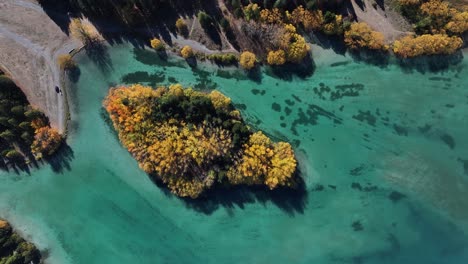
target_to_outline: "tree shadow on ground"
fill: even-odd
[[[44,158],[43,161],[51,166],[52,170],[57,173],[63,173],[64,170],[68,171],[72,170],[70,164],[74,157],[74,153],[70,146],[64,142],[57,151],[54,155]]]
[[[463,61],[463,52],[460,50],[455,53],[450,55],[442,55],[422,56],[414,58],[397,58],[397,64],[406,72],[411,73],[415,71],[422,73],[433,72],[440,72],[448,70],[453,66],[455,66]]]
[[[343,55],[346,53],[347,49],[343,39],[343,36],[331,36],[320,32],[316,32],[312,34],[309,34],[308,37],[315,43],[321,47],[325,49],[332,49],[335,53]]]
[[[102,0],[97,1],[91,0],[39,0],[40,4],[48,15],[62,30],[68,34],[68,26],[72,18],[79,17],[87,17],[98,30],[108,43],[112,45],[126,42],[130,42],[136,47],[141,47],[145,46],[150,38],[158,36],[170,45],[172,44],[170,34],[176,34],[175,23],[179,17],[194,17],[199,10],[203,10],[212,16],[220,13],[217,0],[191,1],[158,1],[150,0],[128,1]]]

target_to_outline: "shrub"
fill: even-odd
[[[194,55],[193,49],[189,46],[187,45],[183,47],[180,52],[183,58],[187,59],[193,57]]]
[[[218,64],[227,65],[233,65],[237,64],[238,60],[237,56],[233,54],[212,54],[208,56],[207,59],[214,62]]]
[[[186,22],[181,18],[177,19],[177,20],[175,25],[178,33],[185,37],[188,36],[188,28]]]
[[[248,51],[244,51],[240,56],[240,64],[244,69],[249,70],[255,67],[256,59],[256,57],[254,53]]]
[[[75,69],[77,66],[72,57],[68,54],[63,54],[58,56],[57,61],[60,68],[60,69],[68,71]]]
[[[165,49],[165,45],[164,44],[161,40],[157,38],[153,38],[150,42],[151,47],[154,49],[160,51],[158,50],[163,50]]]

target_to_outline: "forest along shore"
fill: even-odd
[[[61,78],[61,72],[56,62],[59,54],[67,54],[72,50],[77,48],[81,45],[67,36],[49,17],[35,0],[3,0],[0,4],[0,67],[11,77],[24,93],[31,104],[45,113],[48,117],[52,126],[62,133],[66,132],[68,113],[66,91]],[[62,92],[56,92],[55,86],[60,88]]]

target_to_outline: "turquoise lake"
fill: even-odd
[[[0,217],[6,218],[29,239],[47,253],[50,263],[428,263],[468,263],[468,53],[460,63],[440,72],[421,72],[416,69],[406,69],[391,63],[384,67],[369,64],[313,46],[313,55],[316,66],[314,74],[306,79],[281,80],[263,72],[261,82],[248,79],[244,73],[199,64],[198,70],[193,70],[184,62],[171,57],[168,62],[162,62],[155,53],[123,44],[109,48],[107,56],[89,58],[84,52],[77,57],[81,72],[79,80],[71,87],[73,100],[68,142],[69,147],[62,151],[61,157],[29,172],[0,171]],[[253,128],[263,130],[272,137],[291,142],[297,154],[306,190],[302,192],[267,192],[260,190],[233,189],[216,192],[202,201],[186,202],[155,185],[120,144],[106,117],[102,102],[110,86],[133,82],[167,84],[174,82],[203,89],[218,89],[230,97]]]

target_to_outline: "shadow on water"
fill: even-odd
[[[61,146],[54,155],[44,158],[44,162],[50,165],[53,171],[57,173],[61,173],[65,171],[65,170],[70,172],[71,168],[70,164],[74,157],[74,153],[73,151],[68,144],[64,143]]]
[[[351,50],[349,53],[350,55],[355,61],[362,62],[373,65],[383,68],[387,67],[389,63],[390,54],[387,52],[380,51],[364,50]]]
[[[451,66],[454,66],[462,62],[464,57],[463,52],[460,50],[455,53],[450,55],[440,55],[424,56],[413,58],[406,58],[408,59],[400,58],[397,59],[397,64],[406,72],[411,73],[415,71],[422,73],[433,72],[437,72],[449,70]]]
[[[331,49],[336,53],[342,55],[346,53],[347,49],[342,36],[338,36],[332,35],[332,36],[319,32],[315,32],[317,33],[313,33],[309,34],[308,38],[312,40],[313,42],[318,44],[320,46],[325,49]]]
[[[292,81],[294,76],[296,76],[302,79],[306,79],[314,74],[316,67],[315,63],[311,57],[312,56],[307,56],[302,62],[298,64],[288,63],[283,65],[270,67],[266,72],[266,74],[275,77],[288,81]]]
[[[97,65],[104,74],[108,74],[113,68],[112,62],[107,48],[103,43],[99,42],[93,42],[85,48],[86,53],[91,60]]]
[[[220,184],[208,190],[200,197],[196,199],[186,198],[181,198],[187,207],[202,213],[209,215],[222,208],[233,211],[236,207],[242,209],[248,204],[259,203],[265,205],[270,202],[289,215],[302,214],[307,205],[307,198],[308,194],[303,179],[300,175],[300,172],[296,172],[297,183],[295,188],[289,188],[283,187],[272,190],[270,190],[265,186],[225,185]],[[165,195],[169,197],[174,196],[170,191],[165,184],[160,181],[155,175],[149,175],[150,179],[163,191]]]

